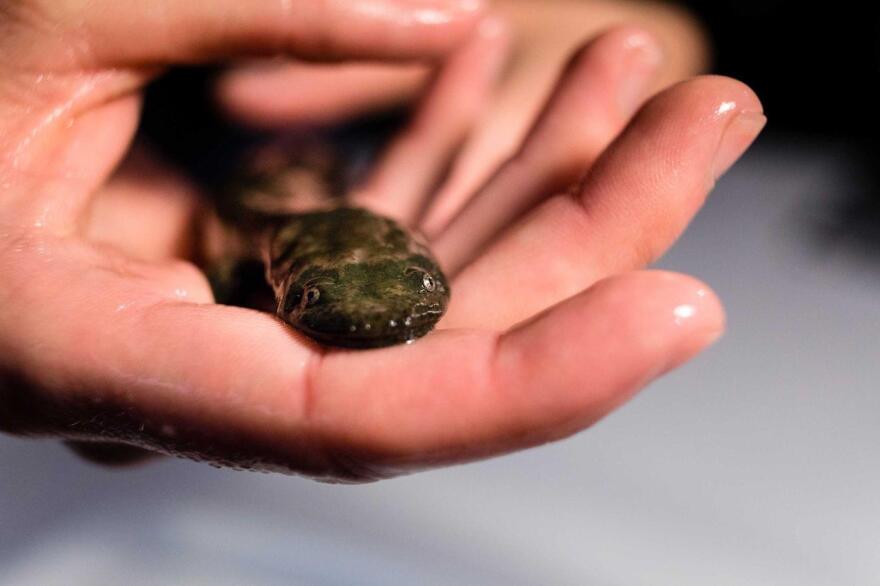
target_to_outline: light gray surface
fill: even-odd
[[[833,197],[860,181],[843,149],[824,145],[794,149],[779,143],[759,148],[722,181],[703,213],[662,265],[701,276],[720,293],[729,309],[730,333],[697,361],[656,383],[641,396],[592,429],[562,443],[487,462],[362,487],[331,487],[300,479],[231,472],[170,460],[130,472],[110,472],[81,463],[57,445],[0,438],[0,584],[476,584],[643,585],[856,586],[880,584],[880,395],[877,391],[880,270],[850,259],[839,251],[813,249],[801,227]]]

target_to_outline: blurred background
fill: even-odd
[[[670,374],[591,429],[566,441],[489,461],[363,486],[328,486],[297,478],[227,471],[170,459],[118,472],[81,462],[59,444],[0,437],[0,584],[367,584],[752,585],[874,585],[880,583],[880,443],[877,340],[880,327],[880,199],[877,194],[876,133],[877,24],[859,4],[846,2],[815,8],[783,1],[693,3],[715,43],[715,70],[746,80],[763,99],[771,124],[756,145],[721,182],[687,233],[658,265],[696,275],[710,284],[727,304],[729,331],[721,342],[690,364]],[[164,116],[160,90],[150,108]]]

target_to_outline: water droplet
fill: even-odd
[[[718,107],[716,111],[716,116],[720,116],[736,108],[736,102],[732,101],[723,101]]]
[[[674,308],[673,312],[674,318],[674,323],[677,325],[682,325],[682,323],[692,317],[696,314],[696,308],[692,305],[684,304],[678,306]]]

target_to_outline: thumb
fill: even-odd
[[[136,92],[159,67],[177,63],[196,63],[250,55],[289,54],[312,59],[407,60],[440,57],[465,38],[478,20],[482,0],[241,0],[120,2],[116,0],[15,0],[0,7],[0,54],[10,57],[0,64],[0,181],[7,205],[0,215],[12,216],[17,225],[51,226],[58,233],[69,233],[79,225],[95,188],[106,178],[123,153],[136,127],[138,107]]]
[[[31,15],[17,17],[19,21],[33,26],[18,27],[40,36],[29,43],[20,43],[22,33],[7,36],[0,44],[16,43],[17,54],[27,56],[28,65],[48,65],[56,72],[59,68],[78,69],[123,66],[202,62],[243,55],[293,54],[299,57],[317,59],[414,59],[440,56],[460,42],[473,26],[482,8],[482,0],[248,0],[213,0],[209,2],[186,2],[179,0],[153,0],[149,2],[120,2],[116,0],[18,0],[11,12]]]

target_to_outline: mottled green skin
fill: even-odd
[[[448,282],[427,248],[394,221],[363,209],[344,206],[344,194],[351,188],[346,178],[354,166],[332,143],[306,135],[267,144],[255,152],[218,195],[217,210],[222,222],[234,232],[236,244],[212,273],[216,293],[232,293],[225,298],[256,307],[264,305],[245,280],[253,275],[253,260],[260,259],[265,266],[265,277],[274,292],[276,315],[299,331],[323,345],[352,348],[374,348],[409,342],[428,333],[446,311],[450,294]]]
[[[268,245],[264,251],[268,278],[278,301],[277,315],[302,333],[325,345],[353,348],[374,348],[409,342],[428,333],[445,312],[449,299],[449,284],[429,251],[394,221],[360,208],[341,207],[330,210],[289,215],[268,233]]]

